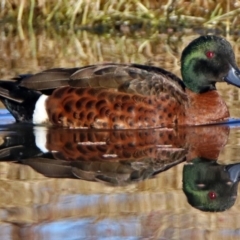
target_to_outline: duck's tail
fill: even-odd
[[[4,80],[0,80],[0,99],[4,105],[10,112],[13,115],[17,122],[32,122],[33,113],[35,108],[35,105],[41,94],[40,92],[23,87],[19,86],[18,81]]]

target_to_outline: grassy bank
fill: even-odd
[[[126,33],[134,31],[145,30],[149,29],[156,30],[168,30],[172,28],[186,27],[191,28],[195,27],[220,28],[228,31],[232,29],[235,31],[240,29],[240,1],[222,0],[217,1],[213,0],[198,0],[194,1],[184,0],[160,0],[162,1],[154,0],[85,0],[9,0],[7,1],[1,1],[0,8],[0,14],[1,22],[14,24],[18,23],[36,26],[42,26],[51,25],[65,28],[82,29],[87,29],[100,32],[119,31]]]

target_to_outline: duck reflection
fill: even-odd
[[[183,189],[187,197],[189,203],[194,207],[201,210],[206,211],[223,211],[233,206],[236,200],[237,196],[237,190],[240,174],[240,163],[233,164],[227,165],[222,165],[218,164],[216,160],[198,157],[194,159],[190,162],[186,163],[183,169]]]
[[[10,125],[1,130],[1,136],[0,159],[5,161],[8,160],[13,160],[19,163],[31,166],[32,168],[48,177],[67,178],[77,178],[89,181],[100,181],[115,186],[124,185],[150,178],[186,160],[183,170],[183,190],[190,204],[194,207],[204,211],[222,211],[231,207],[236,200],[240,166],[240,164],[224,165],[219,165],[217,162],[218,155],[228,140],[229,128],[227,125],[223,125],[200,127],[193,127],[172,129],[164,128],[160,129],[104,131],[56,128],[47,128],[38,126],[18,125]]]
[[[72,129],[35,127],[26,131],[26,140],[24,137],[23,128],[8,130],[10,134],[3,136],[3,142],[0,153],[1,160],[12,159],[24,164],[29,165],[39,172],[49,177],[59,177],[78,178],[91,181],[100,181],[114,185],[123,185],[148,178],[173,166],[185,160],[187,152],[185,145],[185,132],[172,129],[133,130],[105,131],[91,131]]]

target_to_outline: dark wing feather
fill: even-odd
[[[167,70],[154,66],[146,65],[134,64],[129,65],[133,67],[134,67],[154,73],[152,72],[154,72],[161,75],[165,76],[169,78],[173,81],[176,82],[177,85],[181,86],[181,88],[185,89],[185,85],[184,85],[183,81],[174,74],[168,71],[165,71]]]
[[[7,89],[3,87],[0,87],[0,95],[3,99],[4,98],[15,101],[15,102],[19,102],[19,103],[23,102],[23,99],[20,97],[14,95]]]
[[[145,95],[156,95],[160,96],[161,92],[167,93],[171,96],[177,99],[181,102],[182,100],[186,99],[185,88],[183,82],[175,75],[160,68],[148,66],[139,65],[135,64],[130,65],[118,64],[108,64],[104,65],[98,65],[92,66],[88,68],[80,69],[75,73],[71,76],[71,80],[69,83],[69,85],[76,87],[112,88],[122,92]]]
[[[20,81],[19,82],[19,86],[35,90],[37,90],[42,91],[40,90],[54,89],[58,87],[64,86],[68,85],[69,80],[71,75],[79,69],[77,68],[68,68],[70,69],[54,68],[56,69],[51,69],[29,76],[24,78]]]
[[[131,77],[125,69],[129,67],[125,65],[110,64],[106,64],[108,65],[98,65],[92,66],[85,68],[80,69],[75,73],[71,76],[71,81],[68,83],[72,86],[77,87],[92,87],[99,88],[97,87],[108,88],[113,88],[117,89],[123,83],[132,79]]]
[[[122,64],[106,63],[108,64],[91,65],[79,68],[57,68],[51,69],[32,75],[22,75],[16,78],[15,79],[18,86],[27,89],[37,90],[46,94],[51,94],[54,89],[63,86],[83,87],[104,88],[110,88],[118,91],[146,95],[158,95],[162,92],[169,93],[169,95],[181,100],[186,98],[184,84],[177,76],[163,69],[157,67],[135,64]],[[4,97],[9,94],[2,89],[0,89],[0,95]],[[0,80],[0,86],[4,88],[1,84]]]
[[[69,85],[76,87],[83,87],[106,88],[112,88],[122,92],[132,93],[146,95],[158,95],[162,92],[169,93],[169,95],[174,97],[179,100],[186,99],[185,91],[185,87],[182,81],[178,77],[171,73],[163,69],[155,67],[134,64],[130,65],[118,64],[105,64],[101,65],[97,65],[84,68],[80,69],[71,76],[71,80],[69,81]]]

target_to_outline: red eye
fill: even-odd
[[[216,199],[217,198],[217,194],[215,192],[211,191],[208,193],[208,197],[212,200]]]
[[[212,58],[214,57],[214,52],[210,51],[207,51],[206,54],[207,58],[211,59]]]

